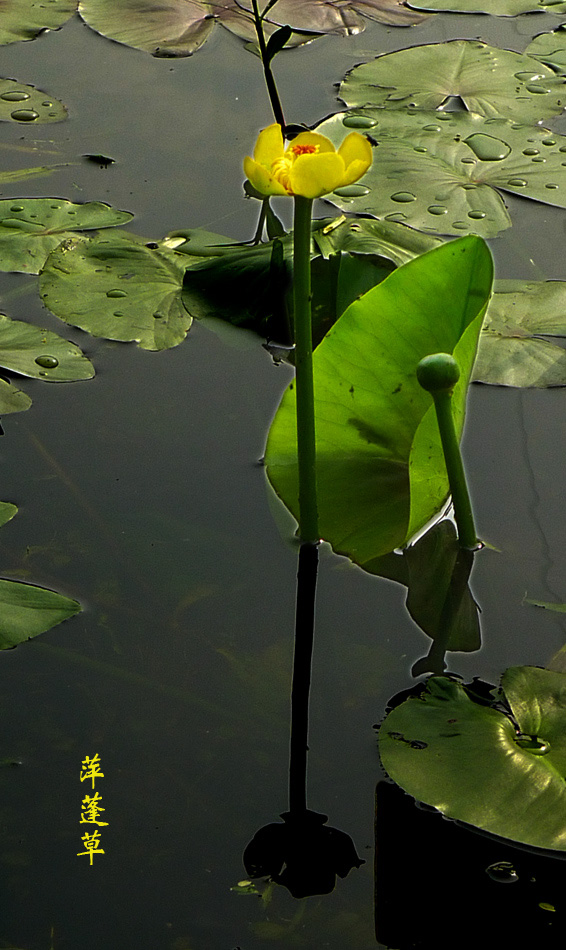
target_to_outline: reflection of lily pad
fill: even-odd
[[[52,331],[45,330],[21,321],[12,321],[6,316],[0,313],[0,366],[11,371],[27,376],[53,382],[66,382],[92,378],[94,374],[94,368],[89,360],[75,344],[69,342]]]
[[[173,251],[146,246],[141,239],[126,233],[111,237],[101,236],[93,240],[70,239],[55,249],[48,257],[40,279],[40,290],[44,304],[60,318],[93,334],[114,340],[138,342],[142,348],[153,350],[166,349],[182,342],[191,324],[191,318],[181,302],[181,288],[186,265],[186,257]]]
[[[525,123],[535,123],[561,113],[565,108],[564,82],[551,70],[529,56],[469,40],[455,40],[436,44],[418,46],[382,55],[351,70],[340,86],[340,96],[349,107],[368,106],[394,108],[414,107],[427,110],[438,109],[449,97],[459,97],[469,111],[488,117],[507,117]]]
[[[61,121],[66,118],[67,112],[63,104],[46,93],[30,85],[26,85],[11,79],[0,79],[0,121],[9,121],[27,125]]]
[[[0,45],[8,44],[17,41],[34,39],[39,33],[46,29],[55,30],[62,26],[76,10],[78,0],[51,0],[47,3],[39,3],[35,0],[2,0],[1,8],[0,37]]]
[[[394,781],[418,800],[433,806],[445,815],[471,824],[487,832],[540,848],[566,851],[566,678],[564,674],[531,667],[512,667],[502,677],[500,700],[509,704],[509,713],[476,700],[473,691],[444,676],[431,678],[421,696],[407,700],[392,710],[381,725],[379,745],[383,766]]]
[[[130,221],[133,216],[130,212],[120,211],[100,202],[76,203],[59,198],[0,199],[0,270],[15,271],[38,274],[48,255],[57,245],[77,231],[100,229],[119,225]]]
[[[358,185],[332,196],[333,203],[343,209],[396,221],[430,232],[459,235],[468,231],[490,238],[511,225],[510,218],[498,191],[506,191],[549,204],[566,207],[566,136],[553,133],[540,126],[523,126],[506,119],[487,118],[463,113],[423,112],[419,110],[393,111],[364,108],[351,113],[338,113],[316,128],[334,141],[340,141],[347,130],[356,127],[366,130],[377,143],[374,163]]]
[[[473,236],[442,245],[399,268],[347,309],[314,352],[315,405],[317,444],[318,505],[321,535],[339,552],[345,553],[361,565],[402,545],[442,507],[448,493],[446,473],[431,396],[419,387],[415,369],[422,356],[439,351],[454,353],[463,372],[453,398],[456,427],[462,432],[466,391],[483,316],[491,288],[492,264],[486,244]],[[269,479],[289,509],[296,515],[298,510],[295,391],[293,384],[286,391],[269,432],[266,459]],[[467,286],[468,294],[454,295],[453,286]]]
[[[566,385],[566,348],[553,342],[552,338],[566,339],[566,281],[533,282],[501,280],[496,282],[496,292],[491,299],[481,335],[478,354],[473,376],[475,381],[518,387],[545,387]]]

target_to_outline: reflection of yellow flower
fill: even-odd
[[[254,150],[253,158],[246,157],[244,161],[244,172],[255,189],[263,195],[297,195],[312,199],[328,194],[337,188],[352,184],[363,176],[372,163],[372,149],[367,139],[358,132],[350,132],[337,150],[329,139],[315,132],[301,132],[285,149],[281,126],[274,124],[260,132]]]

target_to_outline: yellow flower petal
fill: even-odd
[[[346,137],[341,144],[338,150],[338,154],[343,158],[346,168],[355,160],[366,161],[366,171],[372,163],[372,148],[366,137],[356,132],[351,132]]]
[[[258,192],[266,196],[273,195],[287,195],[288,193],[280,182],[275,179],[268,169],[263,165],[258,163],[248,156],[244,160],[244,172],[249,181]]]
[[[275,123],[260,132],[254,150],[253,156],[255,161],[265,166],[270,167],[272,163],[283,156],[284,152],[284,143],[281,126]]]
[[[327,137],[315,132],[306,131],[296,136],[289,145],[289,148],[292,149],[297,146],[300,147],[306,145],[310,145],[317,146],[319,152],[335,152],[335,148],[332,142]]]
[[[335,151],[327,152],[308,155],[300,155],[293,164],[290,171],[290,185],[293,193],[308,198],[316,198],[331,192],[340,185],[345,173],[344,161]]]

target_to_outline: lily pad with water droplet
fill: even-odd
[[[473,236],[439,246],[400,267],[346,310],[314,351],[315,409],[317,436],[318,503],[321,535],[339,552],[344,553],[362,566],[405,543],[441,509],[448,493],[447,478],[431,396],[418,385],[415,368],[422,357],[437,352],[455,353],[462,374],[452,399],[458,432],[463,426],[466,392],[492,279],[492,260],[484,242]],[[269,480],[292,514],[298,514],[298,481],[296,451],[296,393],[292,384],[284,395],[269,432],[265,458]],[[453,286],[467,286],[469,294],[454,295]]]
[[[422,695],[407,700],[393,709],[385,719],[380,729],[379,748],[383,766],[392,779],[416,799],[434,807],[446,816],[468,823],[486,832],[537,848],[566,851],[566,674],[533,667],[512,667],[503,674],[497,707],[480,702],[474,690],[443,676],[430,678]]]
[[[0,45],[10,44],[14,42],[31,40],[44,30],[55,30],[59,28],[76,12],[77,0],[51,0],[47,3],[39,3],[35,0],[2,0],[0,23]]]
[[[476,233],[486,238],[494,236],[512,223],[499,191],[509,192],[559,207],[566,207],[566,137],[539,126],[520,125],[508,119],[490,118],[464,113],[429,112],[418,110],[393,111],[365,108],[354,113],[374,117],[375,125],[370,137],[376,142],[374,163],[361,181],[370,189],[367,195],[347,198],[331,195],[332,202],[342,209],[398,221],[431,233],[448,234]],[[345,131],[344,122],[352,113],[337,113],[316,128],[335,142],[341,142]]]
[[[69,382],[92,378],[96,373],[90,361],[75,344],[69,342],[52,331],[45,330],[22,321],[15,321],[0,313],[0,366],[13,372],[50,382]]]
[[[478,41],[455,40],[436,44],[418,46],[382,55],[351,70],[340,86],[340,96],[349,107],[372,106],[393,109],[412,107],[428,110],[437,109],[450,97],[459,97],[469,111],[488,117],[507,117],[526,124],[534,124],[562,112],[566,106],[566,90],[564,82],[549,68],[527,55],[492,47]],[[526,78],[517,78],[520,73]]]
[[[48,255],[58,244],[78,231],[87,231],[118,226],[131,220],[133,216],[130,212],[121,211],[101,202],[74,203],[61,198],[0,199],[0,269],[4,271],[14,271],[38,274]]]
[[[82,610],[80,603],[53,591],[31,585],[9,580],[0,579],[0,650],[9,649],[46,631]]]
[[[27,125],[33,125],[61,121],[67,118],[67,110],[63,104],[46,93],[31,85],[27,85],[11,79],[0,79],[0,121],[7,121]]]
[[[566,385],[566,348],[553,342],[553,338],[563,341],[566,337],[566,281],[535,282],[498,280],[495,286],[496,292],[491,299],[481,334],[477,360],[474,368],[473,379],[480,382],[517,387],[533,387],[542,388]]]
[[[143,349],[160,350],[178,345],[184,338],[193,320],[181,302],[183,278],[187,264],[186,256],[164,248],[156,249],[147,247],[141,238],[125,232],[117,236],[100,236],[90,240],[70,239],[55,249],[48,257],[40,278],[40,292],[45,306],[63,320],[96,336],[127,342],[136,341]],[[116,296],[116,289],[122,293]]]

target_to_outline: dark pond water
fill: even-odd
[[[286,809],[289,691],[296,567],[291,524],[267,490],[260,459],[268,426],[290,373],[274,365],[255,337],[198,325],[179,348],[156,354],[98,340],[61,325],[40,307],[35,277],[0,275],[0,304],[10,316],[59,329],[84,348],[97,367],[96,380],[67,386],[23,385],[35,402],[29,412],[5,418],[0,463],[1,498],[18,503],[21,512],[0,534],[3,575],[65,591],[85,604],[83,614],[1,657],[1,758],[18,759],[22,766],[0,770],[2,900],[0,943],[2,947],[163,950],[256,950],[270,946],[367,950],[377,946],[374,930],[374,796],[380,772],[374,729],[390,697],[411,685],[410,667],[430,646],[403,609],[404,590],[365,574],[325,547],[320,570],[310,746],[310,804],[351,835],[365,864],[327,897],[296,902],[280,888],[261,898],[231,890],[245,876],[240,855],[254,832]],[[271,120],[258,62],[222,29],[189,61],[158,60],[99,38],[77,20],[35,42],[2,48],[2,74],[34,84],[67,102],[70,120],[55,126],[3,126],[0,151],[4,165],[73,162],[54,176],[4,190],[5,195],[57,195],[76,200],[102,200],[136,213],[130,229],[153,240],[179,227],[203,227],[244,240],[253,233],[255,208],[243,199],[241,161],[260,128]],[[483,649],[475,655],[452,654],[449,669],[495,683],[509,664],[546,664],[564,642],[563,620],[523,604],[523,598],[566,601],[563,466],[565,438],[564,393],[474,388],[470,397],[465,449],[479,530],[497,549],[477,557],[472,586],[482,607]],[[547,15],[508,20],[445,15],[407,32],[372,25],[356,39],[327,38],[277,60],[277,74],[289,117],[312,124],[335,109],[334,85],[352,65],[383,50],[458,37],[477,38],[522,51],[532,35],[557,24]],[[493,243],[499,277],[563,277],[564,212],[514,200],[513,229]],[[418,831],[411,839],[399,832],[384,848],[402,896],[387,920],[387,946],[415,947],[403,933],[404,908],[417,906],[428,858]],[[80,762],[97,752],[104,770],[105,854],[91,867],[80,857]],[[563,925],[540,912],[541,946],[547,946]],[[108,170],[80,161],[83,153],[102,153],[117,160]],[[469,916],[485,886],[483,875],[461,911]],[[491,880],[485,901],[501,902],[503,887]],[[421,947],[445,946],[423,935]],[[389,875],[378,860],[378,884]],[[526,895],[534,906],[549,895]]]

